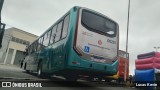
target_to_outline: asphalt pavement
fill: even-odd
[[[35,73],[26,73],[25,70],[21,69],[19,66],[11,65],[6,65],[0,64],[0,83],[1,85],[2,81],[8,81],[15,82],[15,83],[20,81],[22,83],[34,82],[35,84],[35,81],[42,84],[42,86],[44,86],[43,84],[48,84],[49,81],[49,83],[48,87],[40,87],[36,88],[30,87],[9,87],[0,87],[0,90],[137,90],[139,89],[129,87],[125,87],[118,85],[114,85],[101,82],[90,82],[82,80],[78,80],[77,82],[68,82],[63,79],[65,78],[59,77],[53,77],[50,79],[42,79],[37,77]]]

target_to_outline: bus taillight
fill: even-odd
[[[73,61],[72,64],[77,64],[77,62]]]

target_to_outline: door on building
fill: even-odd
[[[6,64],[11,64],[11,60],[13,55],[14,49],[9,48],[8,55],[7,54]]]
[[[24,59],[24,56],[22,51],[17,50],[15,56],[14,63],[12,64],[16,65],[20,65],[21,60]]]

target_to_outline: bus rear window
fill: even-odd
[[[83,10],[82,13],[82,19],[81,21],[83,26],[87,28],[89,30],[99,33],[101,33],[108,36],[115,36],[116,34],[116,24],[112,21],[108,19],[103,16],[93,12],[87,10]]]

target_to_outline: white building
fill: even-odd
[[[24,58],[23,52],[24,52],[27,45],[28,45],[35,40],[38,36],[35,35],[21,30],[16,28],[10,28],[5,30],[2,42],[2,48],[0,50],[0,63],[7,64],[15,64],[15,65],[19,64],[19,61],[23,58]]]

